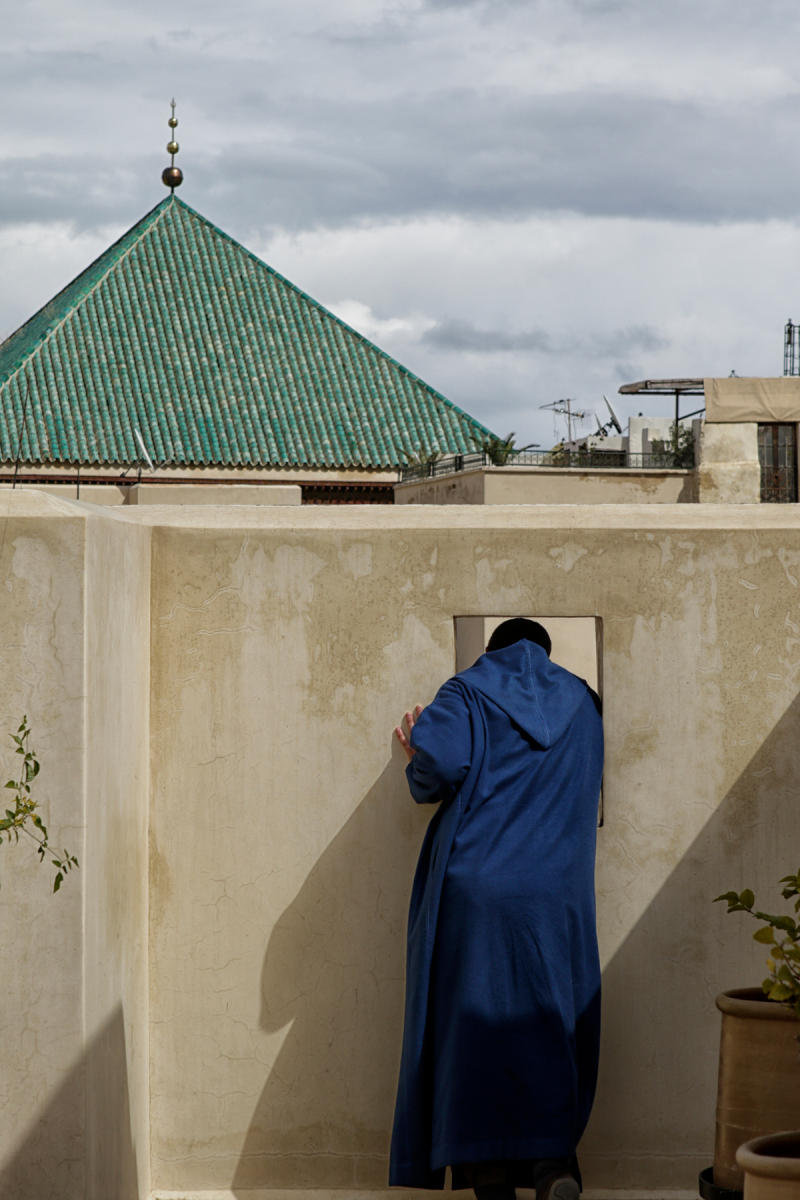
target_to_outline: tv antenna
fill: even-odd
[[[552,410],[555,415],[565,415],[567,419],[567,427],[568,433],[567,444],[571,445],[573,438],[573,421],[581,421],[585,419],[586,415],[585,411],[576,411],[572,407],[576,400],[570,398],[563,398],[561,400],[540,406],[540,409]]]

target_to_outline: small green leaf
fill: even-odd
[[[728,892],[714,898],[714,902],[724,901],[728,903],[737,903],[739,898],[737,893],[733,891]]]
[[[739,895],[738,899],[740,904],[747,908],[752,908],[755,901],[755,897],[753,891],[749,889],[744,889]]]
[[[777,982],[772,984],[767,994],[770,1000],[779,1001],[786,1001],[792,997],[792,988],[784,983]]]
[[[769,925],[757,930],[753,937],[757,942],[767,944],[775,944],[775,939],[774,930]]]
[[[56,875],[54,880],[53,891],[54,893],[58,891],[64,878],[60,870]]]

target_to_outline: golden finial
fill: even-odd
[[[165,148],[171,157],[171,163],[162,173],[162,181],[173,193],[176,186],[180,186],[183,180],[183,174],[180,168],[175,166],[174,159],[179,150],[179,145],[175,137],[175,130],[178,125],[178,120],[175,115],[176,102],[174,97],[171,101],[171,115],[167,122],[171,132],[170,140]]]

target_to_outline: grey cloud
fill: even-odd
[[[794,101],[727,111],[618,96],[572,96],[522,101],[505,93],[443,92],[429,105],[413,98],[356,108],[332,102],[324,112],[297,104],[292,114],[273,111],[273,121],[286,135],[230,149],[229,155],[182,162],[204,191],[234,204],[248,222],[292,228],[341,225],[366,220],[454,213],[487,218],[523,217],[537,212],[568,211],[589,215],[713,222],[729,220],[797,219],[795,196],[800,190],[800,165],[783,153],[794,122]]]
[[[794,132],[796,100],[723,109],[619,96],[578,95],[523,99],[501,91],[443,90],[434,101],[409,95],[364,105],[338,98],[321,106],[315,97],[269,97],[249,79],[247,87],[227,98],[232,124],[240,114],[246,127],[259,94],[267,132],[232,141],[223,153],[184,148],[180,161],[197,208],[216,199],[238,214],[244,228],[335,227],[365,220],[457,213],[479,217],[517,217],[547,211],[707,222],[797,217],[800,163],[784,152]],[[82,227],[107,215],[113,197],[101,181],[110,172],[127,176],[137,197],[157,191],[163,153],[154,139],[152,160],[119,147],[90,153],[2,161],[0,219],[11,220],[18,214],[61,217]]]
[[[617,378],[628,382],[632,382],[647,377],[647,371],[642,366],[640,362],[635,360],[622,360],[614,364],[613,374]],[[615,398],[613,402],[615,410],[619,411],[619,400]],[[648,396],[645,401],[646,405],[651,406],[652,402]],[[641,404],[643,399],[637,396],[637,401]],[[633,416],[633,409],[636,406],[632,406],[632,411],[627,414]]]
[[[524,9],[529,12],[533,10],[540,14],[548,5],[541,0],[425,0],[425,7],[430,10],[450,10],[479,9],[492,16],[501,16],[511,8]],[[636,7],[640,0],[559,0],[562,11],[571,9],[584,16],[615,14],[628,11]]]
[[[538,351],[550,354],[553,350],[550,338],[545,331],[536,329],[525,332],[514,333],[509,331],[480,329],[470,322],[462,319],[449,319],[438,323],[424,333],[422,341],[444,350],[475,352],[484,354],[511,351]]]
[[[258,34],[271,28],[263,10],[236,0],[225,11],[241,28],[229,36],[210,0],[197,0],[197,37],[185,35],[187,10],[170,9],[163,31],[135,41],[89,44],[82,50],[1,51],[0,77],[34,131],[64,140],[64,154],[35,154],[35,133],[27,156],[0,161],[0,221],[60,218],[83,228],[149,208],[159,196],[165,124],[141,130],[141,108],[163,94],[164,116],[173,87],[178,94],[185,198],[203,212],[216,205],[227,228],[234,212],[240,238],[254,230],[299,229],[457,213],[472,217],[510,219],[551,211],[706,222],[797,217],[800,163],[785,151],[795,135],[797,96],[756,103],[670,101],[620,90],[531,96],[505,88],[448,87],[448,62],[426,48],[423,35],[436,18],[378,6],[372,21],[332,20],[320,4],[317,24],[258,43]],[[717,23],[720,40],[752,27],[753,38],[796,27],[799,16],[787,0],[765,0],[756,8],[743,0],[709,0],[699,8],[684,0],[663,7],[631,0],[460,0],[466,30],[483,13],[506,14],[506,31],[555,43],[559,11],[616,22],[622,39],[670,25],[674,37],[678,12],[697,12],[687,29]],[[124,116],[124,127],[115,133],[103,89]],[[227,145],[220,151],[220,122],[230,127]],[[254,25],[251,43],[244,42],[248,19]],[[619,14],[633,6],[636,22]],[[447,0],[427,0],[429,6],[444,7]],[[152,154],[142,150],[152,136]]]
[[[670,342],[657,330],[647,325],[635,325],[603,335],[597,334],[587,337],[555,338],[539,327],[527,331],[493,330],[483,329],[466,320],[451,318],[437,323],[422,335],[421,342],[444,351],[475,353],[481,355],[510,352],[523,352],[563,356],[578,354],[585,359],[611,360],[636,351],[652,352],[666,348]]]
[[[67,158],[49,155],[40,159],[5,159],[0,162],[0,224],[13,224],[34,221],[69,222],[81,231],[107,224],[134,223],[167,193],[160,182],[160,171],[168,162],[167,155],[148,163],[141,160],[122,166],[103,160],[103,156],[75,156]]]
[[[604,336],[595,336],[584,343],[583,349],[589,356],[606,359],[610,359],[636,351],[653,353],[667,348],[671,341],[653,327],[645,325],[633,325]]]

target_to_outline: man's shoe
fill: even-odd
[[[577,1180],[572,1175],[559,1173],[548,1177],[540,1183],[536,1190],[536,1200],[579,1200],[580,1190]]]

